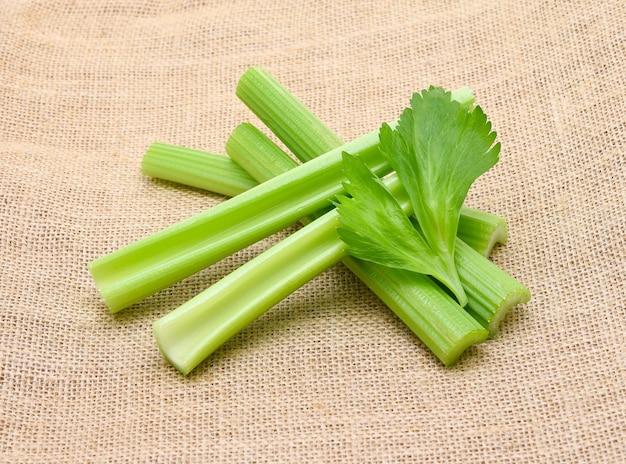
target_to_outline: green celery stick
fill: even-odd
[[[290,92],[275,79],[268,71],[261,67],[250,67],[241,75],[236,88],[236,95],[285,145],[300,161],[306,162],[343,144],[342,140],[335,134]],[[462,87],[452,92],[452,99],[458,102],[463,106],[469,108],[474,104],[474,95],[472,90],[467,87]]]
[[[175,146],[154,141],[148,148],[142,160],[142,173],[149,176],[184,184],[193,187],[201,188],[209,183],[213,192],[228,196],[235,196],[259,184],[256,180],[229,157],[197,150]]]
[[[292,151],[297,158],[304,162],[329,151],[343,144],[342,140],[337,136],[303,104],[262,67],[249,67],[240,78],[236,88],[236,95],[263,121],[270,120],[275,122],[272,132]],[[271,95],[275,100],[276,104],[270,104],[266,96]],[[292,130],[295,126],[301,130]],[[467,98],[467,94],[462,97]]]

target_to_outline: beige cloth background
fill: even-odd
[[[589,463],[626,461],[626,218],[626,7],[623,1],[359,1],[347,2],[151,0],[106,2],[25,0],[0,3],[0,231],[2,270],[0,277],[0,462],[172,462]],[[284,235],[279,234],[113,317],[105,309],[85,268],[90,260],[222,201],[224,197],[142,177],[139,164],[146,147],[155,140],[223,153],[226,136],[240,121],[256,121],[234,95],[236,80],[249,65],[263,65],[345,139],[351,139],[397,117],[412,93],[432,84],[453,88],[469,84],[493,122],[503,146],[501,162],[474,185],[467,203],[506,216],[510,223],[510,243],[496,251],[492,259],[530,287],[534,300],[513,310],[504,320],[500,337],[469,350],[456,367],[447,369],[341,264],[304,287],[224,346],[187,378],[164,363],[151,337],[151,323]]]

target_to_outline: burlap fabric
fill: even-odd
[[[626,7],[623,1],[398,1],[342,2],[150,0],[97,2],[5,0],[0,7],[0,231],[2,270],[0,277],[0,461],[5,462],[180,462],[589,463],[626,461],[626,240]],[[223,153],[226,136],[239,122],[256,120],[233,93],[237,79],[249,65],[263,65],[347,141],[397,117],[412,93],[432,84],[453,88],[468,84],[491,119],[503,145],[501,162],[474,185],[467,203],[506,216],[510,225],[510,242],[497,250],[492,259],[532,289],[533,301],[511,311],[502,324],[500,337],[468,350],[456,367],[445,369],[382,303],[342,265],[336,266],[288,298],[222,348],[186,378],[163,361],[152,338],[151,323],[287,233],[278,234],[117,315],[108,314],[85,267],[90,260],[222,201],[224,197],[141,176],[139,164],[147,146],[155,140]]]

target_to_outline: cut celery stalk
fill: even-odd
[[[290,92],[275,79],[268,71],[261,67],[250,67],[241,75],[236,88],[236,95],[251,111],[256,114],[299,160],[306,162],[343,144],[342,140],[320,120]],[[474,95],[472,90],[467,87],[462,87],[452,91],[452,99],[458,101],[463,106],[469,108],[474,102]]]
[[[154,141],[148,148],[142,160],[142,173],[149,176],[200,188],[208,184],[212,186],[211,191],[228,196],[235,196],[259,184],[256,180],[229,157],[197,150],[175,146]]]
[[[337,234],[338,214],[336,210],[332,210],[246,263],[211,287],[160,319],[153,324],[153,332],[163,356],[182,373],[187,374],[227,340],[282,299],[323,271],[345,257],[344,244]],[[391,302],[390,306],[446,365],[453,364],[468,346],[486,339],[489,332],[449,297],[430,279],[401,270],[379,269],[377,274],[371,262],[362,267],[356,260],[350,260],[348,265],[356,268],[366,283],[389,281],[398,276],[397,282],[386,288]],[[395,174],[385,178],[385,183],[401,199],[403,188]],[[405,194],[400,204],[407,210],[411,206]],[[392,291],[403,291],[402,298],[393,298]],[[419,314],[414,309],[414,304],[420,307]]]
[[[244,171],[258,182],[258,179],[267,180],[292,169],[298,166],[298,163],[293,159],[257,128],[253,125],[249,123],[242,123],[235,128],[229,137],[226,143],[226,151],[234,163],[241,167]],[[253,157],[249,152],[252,147],[254,151]]]
[[[159,348],[165,358],[182,373],[187,374],[226,341],[288,295],[338,261],[342,255],[343,242],[335,240],[333,246],[328,246],[335,234],[337,215],[323,217],[306,228],[301,229],[246,263],[207,289],[157,321],[153,325],[153,332]]]
[[[497,244],[505,244],[508,239],[508,228],[507,221],[502,217],[472,208],[463,207],[461,213],[459,221],[458,236],[460,238],[474,249],[485,257],[489,257]]]
[[[496,336],[501,321],[511,307],[530,301],[531,296],[530,291],[515,279],[463,241],[457,238],[455,259],[460,277],[470,301],[465,308],[469,314],[488,330],[491,337]]]
[[[157,344],[166,359],[182,373],[187,374],[204,359],[230,338],[282,299],[329,267],[336,263],[343,243],[335,242],[335,247],[326,246],[334,233],[336,217],[324,217],[316,227],[296,232],[273,247],[243,265],[220,281],[154,323],[153,330]]]
[[[259,67],[249,67],[239,79],[236,89],[236,95],[262,120],[268,120],[277,121],[272,132],[302,161],[308,161],[320,154],[325,153],[343,144],[342,140],[338,137],[320,120],[263,68]],[[307,132],[292,131],[290,127],[298,127]],[[275,104],[270,104],[266,96],[271,95],[274,100]]]

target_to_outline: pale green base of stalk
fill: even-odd
[[[148,148],[143,157],[141,167],[143,175],[179,183],[193,187],[202,188],[209,183],[212,192],[228,196],[235,196],[258,185],[256,180],[229,157],[197,150],[175,146],[154,141]]]

